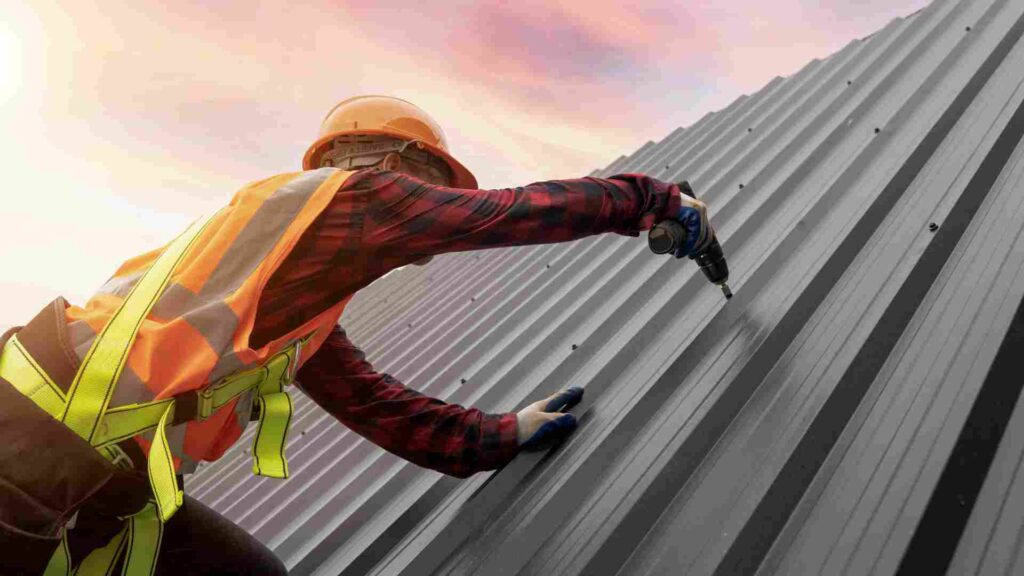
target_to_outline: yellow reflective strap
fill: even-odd
[[[295,361],[291,358],[297,351],[291,348],[276,356],[266,365],[228,376],[217,384],[203,391],[200,396],[199,419],[205,418],[240,395],[254,388],[263,389],[269,394],[281,390],[280,380],[289,383],[287,371]],[[108,409],[97,428],[91,443],[98,448],[112,444],[146,431],[157,426],[162,415],[173,398],[148,403],[124,405]]]
[[[229,402],[234,398],[259,385],[266,380],[267,371],[266,367],[259,367],[227,377],[222,383],[204,391],[204,396],[208,398],[208,412],[200,415],[205,417]]]
[[[155,569],[161,541],[163,527],[158,515],[156,503],[151,501],[143,510],[129,518],[127,554],[123,572],[123,576],[151,576]]]
[[[266,379],[261,383],[257,392],[258,396],[263,396],[275,393],[281,392],[287,380],[289,373],[289,369],[294,352],[294,347],[290,347],[274,356],[266,365],[268,373]]]
[[[127,522],[126,526],[103,547],[92,551],[81,563],[74,573],[75,576],[110,576],[126,541],[127,527]]]
[[[134,464],[129,456],[116,444],[107,444],[109,445],[97,448],[101,455],[105,457],[113,465],[119,468],[127,470],[131,470],[135,468]]]
[[[166,436],[166,424],[171,420],[174,410],[173,402],[168,405],[155,430],[154,438],[150,448],[147,464],[150,484],[156,499],[160,520],[165,522],[170,519],[182,504],[183,500],[183,493],[178,487],[171,451]]]
[[[64,409],[65,401],[63,393],[58,387],[26,351],[15,334],[8,340],[0,354],[0,376],[9,382],[23,394],[31,399],[53,417],[59,418]]]
[[[71,567],[71,559],[67,544],[66,529],[59,546],[55,551],[48,564],[44,572],[44,576],[69,576]]]
[[[284,453],[287,433],[292,413],[292,406],[290,397],[285,391],[262,396],[258,398],[260,409],[259,426],[256,433],[253,448],[253,472],[258,475],[277,478],[288,478],[288,468]]]
[[[291,347],[279,353],[266,364],[268,373],[266,378],[258,387],[256,400],[260,409],[259,424],[253,443],[253,472],[258,475],[277,478],[288,478],[289,474],[285,451],[286,440],[293,409],[291,400],[284,388],[293,381],[298,367],[298,360],[302,347],[313,337],[312,333]]]
[[[123,440],[157,426],[168,405],[173,401],[173,397],[157,402],[119,406],[107,410],[92,440],[92,445],[98,447]]]
[[[173,270],[210,219],[202,219],[195,222],[188,230],[173,241],[135,285],[90,347],[69,389],[67,405],[61,420],[76,433],[88,441],[92,440],[99,422],[107,406],[115,385],[120,376],[130,348],[141,324],[164,289]]]

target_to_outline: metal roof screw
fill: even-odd
[[[669,170],[670,169],[670,165],[666,165],[665,168],[665,170]]]
[[[928,228],[931,232],[935,232],[938,228],[938,226],[937,224],[933,222],[934,223],[930,223]]]
[[[739,189],[743,189],[744,188],[744,184],[740,183],[739,185]]]
[[[847,80],[847,86],[852,85],[852,81],[851,80]]]
[[[464,378],[462,378],[461,381],[462,384],[464,384],[468,381]]]
[[[752,127],[748,127],[748,133],[751,132],[752,132]]]
[[[878,127],[874,128],[874,133],[876,134],[880,133],[880,128],[876,128]]]
[[[475,301],[475,297],[471,297],[471,301]]]
[[[409,323],[408,326],[410,328],[414,327],[413,326],[412,323]]]
[[[546,264],[546,268],[550,268],[551,266],[550,264]]]
[[[966,29],[965,30],[969,32],[970,30],[971,32],[971,26],[966,26]]]
[[[575,344],[572,345],[572,350],[576,350],[578,346]]]

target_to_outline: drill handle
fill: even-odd
[[[650,249],[656,254],[663,254],[676,251],[678,247],[684,245],[686,240],[686,232],[682,224],[672,218],[657,223],[649,232],[648,239]],[[687,180],[676,183],[682,193],[696,199],[694,192]]]
[[[685,245],[686,237],[686,231],[681,223],[673,219],[668,219],[660,222],[650,229],[648,236],[649,248],[656,254],[674,253],[681,246]],[[723,284],[728,280],[729,272],[720,243],[715,237],[702,253],[690,257],[695,261],[709,281],[714,284]],[[687,181],[678,183],[681,192],[695,199],[692,188]]]

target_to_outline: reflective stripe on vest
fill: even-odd
[[[302,352],[307,358],[320,347],[341,314],[349,297],[302,325],[255,350],[247,346],[261,292],[271,276],[351,173],[333,168],[279,175],[253,183],[239,191],[226,209],[216,215],[171,276],[166,289],[153,304],[151,315],[143,322],[109,402],[111,419],[124,406],[146,404],[203,388],[230,375],[264,366],[274,355],[312,334]],[[281,395],[262,400],[247,392],[204,419],[167,428],[166,437],[177,471],[189,474],[200,460],[216,460],[242,433],[249,422],[252,404],[259,406],[261,414],[283,414],[290,406]],[[70,346],[83,361],[106,324],[161,252],[156,250],[127,261],[84,307],[71,306],[66,312]],[[135,437],[145,454],[159,441],[153,428]],[[281,466],[254,465],[254,469],[275,476],[288,472]],[[274,450],[272,445],[259,444],[256,451],[259,456]],[[114,438],[101,424],[97,435]]]
[[[155,567],[163,521],[167,521],[182,504],[182,493],[178,489],[164,433],[168,419],[173,412],[175,398],[106,412],[100,407],[96,418],[82,417],[88,424],[75,432],[98,447],[135,435],[142,428],[156,427],[158,441],[149,452],[148,471],[155,499],[140,512],[127,519],[125,527],[106,545],[94,551],[82,561],[76,575],[107,574],[124,549],[128,550],[123,574],[150,576]],[[254,441],[254,472],[267,476],[287,477],[287,464],[284,457],[284,441],[291,415],[291,402],[283,388],[293,380],[301,344],[275,356],[266,366],[230,377],[203,392],[197,414],[202,418],[247,390],[256,389],[261,400],[260,428]],[[99,386],[73,386],[67,398],[24,349],[15,334],[8,341],[0,355],[0,375],[58,420],[71,412],[73,393],[109,396],[109,389]],[[115,354],[111,342],[117,343],[117,321],[137,323],[149,311],[143,306],[136,306],[136,302],[151,302],[164,283],[157,278],[143,278],[111,322],[113,329],[104,331],[92,347],[100,352],[88,357],[102,359],[92,363],[82,363],[74,383],[99,379],[89,370],[100,371],[100,376],[117,372],[119,366],[101,365],[103,354],[113,363],[122,362],[134,336],[129,335],[120,354]],[[198,231],[194,227],[175,242],[151,270],[151,274],[169,275],[169,270],[160,262],[180,257]],[[46,569],[46,576],[64,576],[70,574],[70,563],[65,536]],[[110,437],[99,436],[95,432],[101,419],[110,431]],[[98,406],[101,402],[95,401],[80,404]]]
[[[278,354],[265,366],[231,376],[201,392],[197,417],[204,418],[243,393],[255,389],[261,402],[260,426],[253,441],[254,473],[287,479],[288,471],[284,445],[291,416],[291,402],[284,388],[293,381],[304,339],[296,346]],[[160,458],[170,458],[167,450],[153,449],[149,455],[149,474],[156,499],[140,512],[126,519],[126,526],[108,545],[92,552],[82,563],[76,575],[87,576],[93,572],[106,575],[110,565],[117,560],[123,547],[127,547],[128,559],[123,573],[127,575],[150,575],[155,567],[162,525],[181,504],[173,469],[169,464],[161,465]],[[0,355],[0,375],[57,419],[64,412],[66,403],[61,391],[27,353],[15,334],[8,341]],[[120,451],[102,449],[113,448],[112,443],[131,436],[145,428],[163,429],[176,401],[172,399],[107,412],[102,419],[112,432],[111,437],[94,437],[92,442],[108,460],[114,461],[121,455]],[[45,572],[46,576],[70,575],[70,559],[65,536]]]
[[[37,403],[84,439],[93,444],[97,425],[105,414],[110,395],[121,371],[140,324],[165,286],[170,273],[209,221],[198,221],[172,243],[134,287],[94,343],[75,376],[65,400],[53,395],[56,386],[13,336],[0,355],[0,374],[33,400],[40,399]],[[149,478],[156,500],[134,516],[126,520],[127,526],[105,546],[95,551],[83,560],[76,574],[108,574],[126,542],[126,535],[139,532],[140,538],[129,538],[125,574],[150,576],[158,553],[160,523],[169,519],[182,503],[183,494],[178,488],[162,428],[173,408],[173,398],[165,408],[157,427],[158,435],[164,442],[155,444],[148,457]],[[48,565],[45,576],[67,575],[70,568],[65,533],[61,544]],[[135,572],[128,572],[129,566],[134,567]]]
[[[141,442],[155,499],[144,510],[126,520],[126,528],[105,547],[93,552],[75,574],[87,575],[93,567],[105,575],[123,549],[127,549],[126,574],[151,574],[159,547],[160,524],[167,521],[183,503],[177,484],[175,459],[215,459],[238,438],[244,425],[235,427],[234,412],[244,412],[248,422],[249,406],[238,401],[254,393],[261,420],[253,442],[254,473],[285,479],[289,473],[283,450],[293,406],[284,388],[291,383],[303,359],[312,356],[330,333],[351,295],[309,321],[255,350],[247,347],[257,304],[264,284],[351,173],[327,168],[304,173],[284,175],[257,182],[239,192],[229,206],[205,223],[197,223],[167,247],[126,262],[108,285],[116,285],[120,295],[98,294],[83,308],[71,307],[66,312],[73,347],[83,360],[66,395],[37,364],[14,335],[0,353],[0,375],[112,460],[116,454],[115,441],[148,436],[149,445]],[[173,417],[177,399],[188,393],[196,394],[195,419],[179,426],[187,427],[176,445],[169,444],[167,428]],[[70,564],[65,543],[56,552],[45,574],[65,574]]]

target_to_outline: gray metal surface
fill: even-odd
[[[550,452],[521,454],[503,470],[459,480],[404,462],[354,434],[299,394],[287,451],[293,478],[283,481],[253,477],[247,449],[253,429],[223,457],[186,479],[186,491],[229,517],[275,550],[295,574],[941,574],[1014,574],[1023,571],[1021,517],[1024,506],[1024,409],[1019,409],[1024,337],[1024,3],[1019,0],[939,0],[717,112],[593,173],[644,172],[665,180],[688,179],[709,208],[732,271],[733,300],[726,302],[689,261],[654,256],[641,238],[607,234],[571,242],[442,255],[427,266],[396,270],[357,294],[341,322],[376,368],[431,396],[493,412],[509,412],[570,385],[585,387],[577,432]]]

